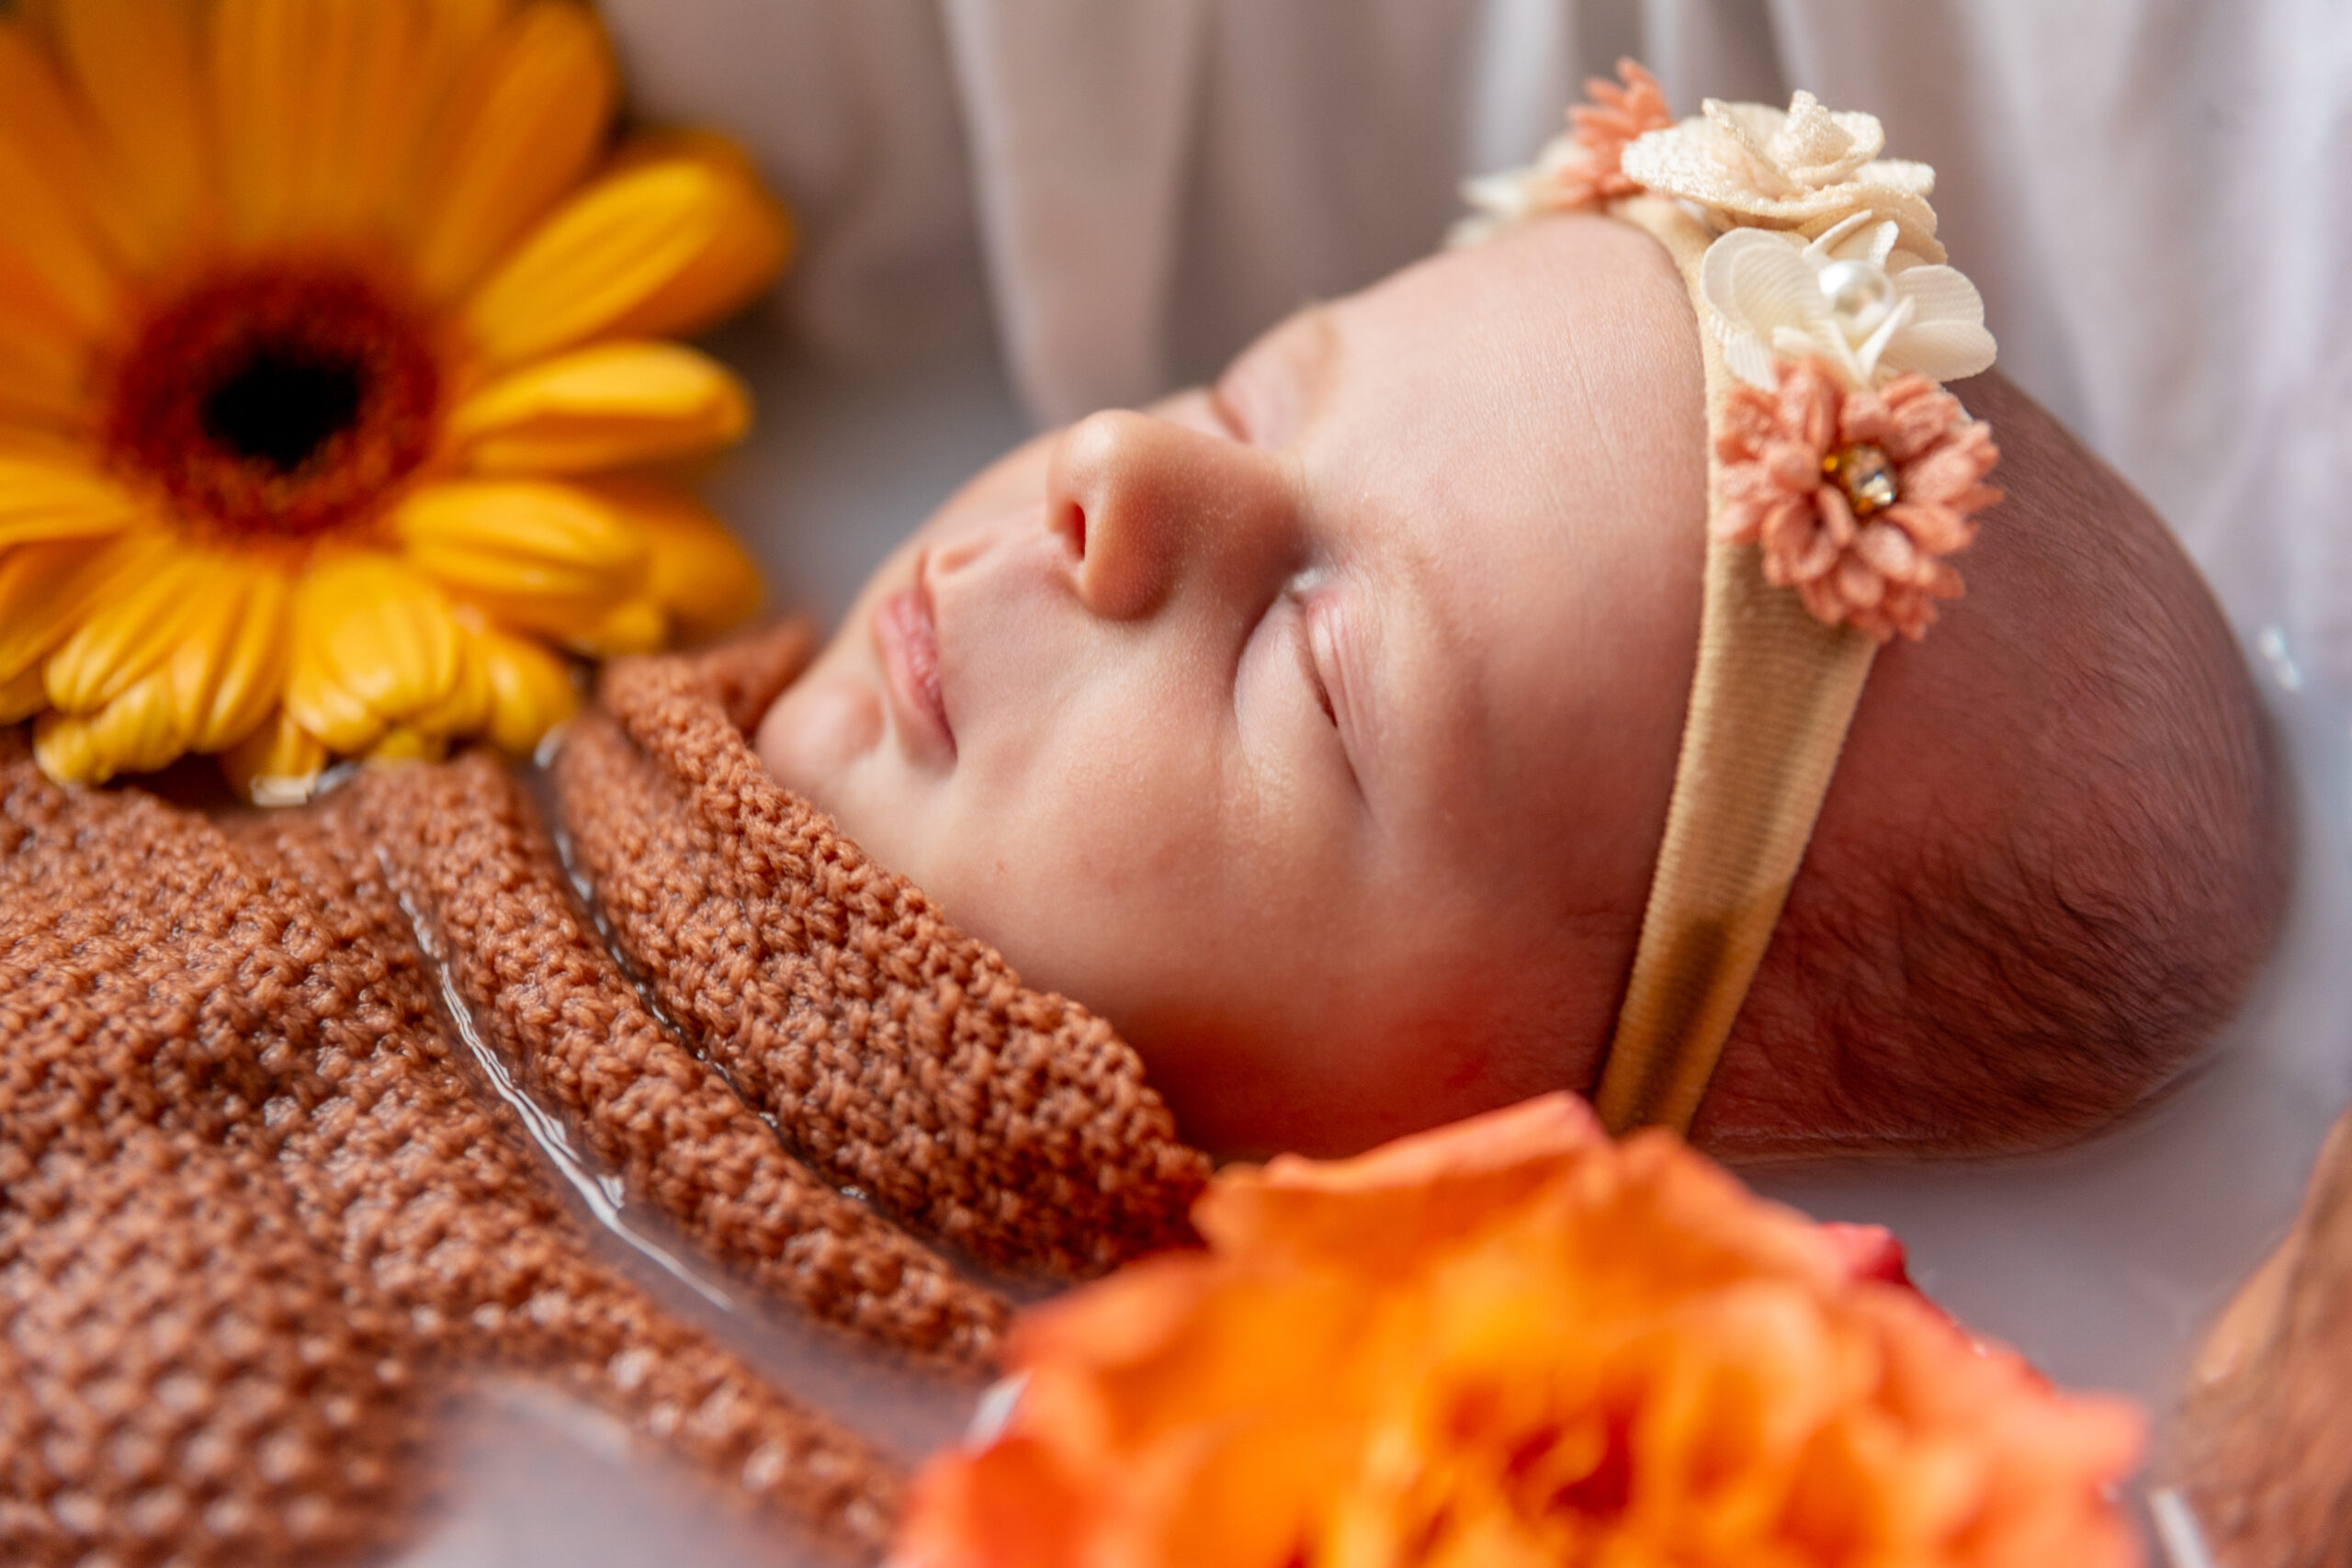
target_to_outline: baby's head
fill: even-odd
[[[1068,992],[1121,1029],[1194,1140],[1217,1149],[1335,1152],[1558,1087],[1590,1089],[1623,989],[1663,826],[1698,641],[1708,439],[1696,317],[1676,267],[1647,233],[1606,218],[1565,216],[1434,259],[1277,326],[1206,389],[1043,435],[973,479],[880,569],[817,664],[775,704],[758,735],[766,765],[1041,987]],[[2268,739],[2233,641],[2199,580],[2144,506],[2024,397],[1987,377],[1958,390],[1999,433],[2007,494],[1963,559],[1971,592],[1926,640],[1880,656],[1804,868],[1700,1117],[1697,1135],[1729,1152],[1983,1148],[2049,1142],[2106,1120],[2167,1079],[2243,988],[2278,917],[2284,827]]]

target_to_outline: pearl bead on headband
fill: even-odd
[[[1973,514],[1999,498],[1984,480],[1997,458],[1988,430],[1939,385],[1989,368],[1996,355],[1977,292],[1938,243],[1928,165],[1880,158],[1884,135],[1873,116],[1831,111],[1800,90],[1787,110],[1708,100],[1701,116],[1675,122],[1652,75],[1629,59],[1570,114],[1571,127],[1528,168],[1474,181],[1465,192],[1476,211],[1453,236],[1461,244],[1552,212],[1597,211],[1642,226],[1664,245],[1683,274],[1701,321],[1711,442],[1709,537],[1701,645],[1667,825],[1631,976],[1595,1100],[1612,1132],[1651,1123],[1688,1130],[1785,902],[1877,649],[1898,634],[1917,640],[1962,585],[1948,558],[1973,537]]]

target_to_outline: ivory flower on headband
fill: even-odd
[[[1983,324],[1983,301],[1966,276],[1949,265],[1927,263],[1896,247],[1898,224],[1868,212],[1854,213],[1810,242],[1771,230],[1733,229],[1708,249],[1702,269],[1702,291],[1713,310],[1728,367],[1744,381],[1769,391],[1776,383],[1774,361],[1818,360],[1830,367],[1849,388],[1872,388],[1905,372],[1940,382],[1977,374],[1993,364],[1996,346]]]
[[[757,602],[756,573],[722,528],[659,468],[730,443],[747,425],[747,394],[724,367],[664,337],[696,331],[737,309],[776,270],[789,227],[739,152],[712,137],[646,135],[609,147],[617,82],[594,9],[576,1],[55,0],[0,17],[0,721],[37,716],[36,754],[52,778],[87,783],[210,751],[260,797],[298,798],[332,756],[424,756],[477,735],[526,751],[576,700],[563,654],[639,650],[741,617]]]
[[[1868,113],[1828,111],[1809,93],[1799,89],[1786,111],[1766,106],[1706,100],[1702,116],[1643,135],[1624,150],[1621,165],[1627,179],[1655,194],[1682,198],[1702,210],[1717,230],[1753,225],[1817,233],[1858,212],[1873,212],[1898,224],[1903,247],[1928,261],[1944,260],[1930,205],[1934,171],[1924,164],[1878,158],[1885,141],[1880,122]]]

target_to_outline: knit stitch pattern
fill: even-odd
[[[473,1365],[542,1375],[705,1469],[725,1490],[805,1520],[865,1555],[886,1540],[901,1482],[895,1465],[838,1423],[800,1404],[607,1265],[474,1054],[485,1052],[714,1265],[837,1330],[969,1379],[991,1368],[1009,1306],[926,1238],[1008,1268],[1069,1275],[1186,1237],[1183,1212],[1205,1174],[1115,1035],[1068,1001],[1036,993],[759,772],[742,736],[806,649],[786,632],[708,656],[617,668],[556,770],[566,833],[597,906],[582,904],[527,788],[489,757],[368,773],[310,809],[211,818],[134,790],[64,791],[40,777],[19,731],[0,731],[0,1561],[28,1565],[316,1562],[393,1537],[413,1495],[435,1393]]]
[[[1028,990],[996,952],[954,930],[917,887],[869,861],[824,815],[775,784],[745,745],[716,694],[721,682],[676,660],[625,662],[606,673],[601,712],[583,718],[553,771],[578,859],[617,939],[662,1007],[817,1168],[997,1267],[1081,1276],[1189,1233],[1186,1211],[1207,1174],[1204,1157],[1177,1141],[1171,1116],[1144,1082],[1139,1060],[1106,1024],[1059,996]]]

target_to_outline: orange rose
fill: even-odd
[[[1012,1416],[992,1440],[934,1460],[919,1479],[897,1554],[910,1568],[1376,1568],[1588,1564],[1762,1568],[2063,1563],[2082,1568],[2137,1562],[2134,1539],[2106,1495],[2136,1462],[2142,1420],[2121,1402],[2059,1395],[2013,1354],[1975,1345],[1900,1280],[1883,1235],[1821,1226],[1758,1199],[1668,1134],[1610,1144],[1580,1103],[1563,1094],[1329,1164],[1291,1157],[1220,1175],[1194,1212],[1208,1250],[1152,1258],[1032,1312],[1016,1331],[1012,1362],[1025,1380]]]

